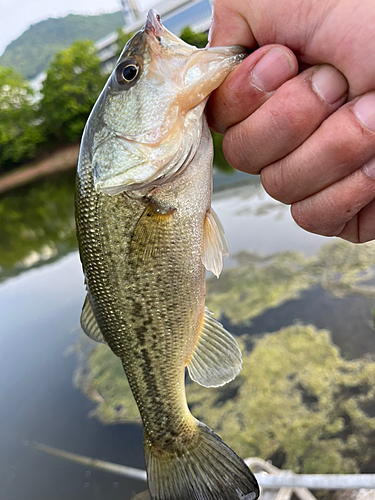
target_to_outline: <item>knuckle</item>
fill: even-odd
[[[293,196],[291,191],[291,187],[285,177],[285,172],[282,164],[280,162],[270,165],[264,168],[261,172],[261,181],[264,188],[269,195],[273,198],[281,202],[286,204],[290,204],[294,201]]]
[[[224,136],[222,145],[223,153],[226,159],[231,166],[239,170],[246,171],[250,172],[251,169],[249,165],[249,153],[246,147],[246,139],[243,135],[242,127],[240,125],[239,127],[231,128],[226,132]]]
[[[318,211],[314,211],[311,207],[306,206],[306,203],[298,202],[291,205],[291,214],[295,222],[303,229],[309,232],[325,236],[335,236],[342,230],[341,226],[339,231],[332,227],[332,221],[326,220],[321,215]]]
[[[272,113],[272,118],[275,124],[278,123],[281,131],[285,134],[285,130],[289,130],[292,131],[304,129],[308,123],[311,123],[311,114],[309,113],[301,112],[301,100],[303,97],[303,91],[300,87],[301,82],[299,81],[290,80],[282,85],[282,86],[274,95]]]
[[[311,218],[307,216],[306,212],[307,211],[303,209],[299,203],[296,203],[291,205],[291,214],[296,224],[307,231],[312,232],[317,232],[316,229],[315,224],[313,224]]]
[[[346,158],[356,160],[356,163],[361,163],[366,161],[375,151],[375,133],[364,126],[357,118],[354,114],[352,106],[345,106],[340,114],[340,119],[335,128],[331,130],[332,141],[335,140],[336,147],[335,151],[339,158]],[[341,140],[337,139],[341,136]]]

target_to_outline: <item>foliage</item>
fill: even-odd
[[[124,33],[123,29],[120,26],[117,31],[117,36],[118,36],[117,40],[117,44],[116,57],[118,59],[127,42],[133,37],[134,33]]]
[[[332,244],[324,246],[315,256],[308,258],[297,252],[284,252],[269,256],[261,256],[244,252],[237,255],[238,266],[224,270],[219,281],[215,278],[207,281],[207,304],[217,317],[224,315],[234,324],[244,323],[249,324],[250,320],[269,308],[278,306],[283,303],[299,296],[300,292],[314,285],[318,284],[336,296],[341,297],[349,293],[357,293],[371,297],[375,297],[375,288],[362,284],[375,274],[372,266],[375,261],[375,246],[371,243],[357,246],[342,240],[338,240]]]
[[[61,257],[77,247],[75,230],[74,207],[74,172],[67,172],[56,176],[15,190],[1,196],[0,201],[0,281],[7,277],[12,276],[41,262]]]
[[[89,114],[104,84],[104,78],[100,70],[100,61],[96,54],[96,49],[93,43],[89,41],[77,41],[71,47],[56,54],[49,67],[43,89],[43,97],[40,107],[40,113],[44,120],[44,127],[45,135],[55,141],[70,142],[77,141],[80,137]]]
[[[227,161],[224,155],[222,148],[223,136],[220,134],[211,131],[214,147],[214,158],[213,162],[215,168],[221,172],[229,174],[233,174],[234,170]]]
[[[199,48],[205,48],[208,42],[208,34],[207,32],[201,33],[197,33],[193,31],[192,31],[190,27],[185,27],[181,33],[180,38],[189,44],[195,46]]]
[[[375,435],[375,418],[367,414],[366,409],[374,415],[375,379],[375,363],[369,359],[347,361],[341,357],[337,348],[331,342],[327,330],[316,330],[313,326],[294,325],[257,340],[251,353],[243,350],[243,368],[239,377],[228,385],[218,388],[204,388],[194,383],[187,384],[187,396],[194,415],[212,428],[243,457],[256,456],[273,460],[277,466],[292,469],[296,472],[315,473],[341,473],[358,471],[362,465],[372,458]],[[100,345],[91,351],[88,362],[89,372],[80,380],[80,386],[97,405],[94,414],[106,424],[132,420],[139,422],[139,415],[128,385],[120,362],[105,345]],[[250,340],[244,336],[243,341]]]
[[[45,71],[50,61],[57,52],[68,47],[74,42],[80,39],[87,39],[95,41],[107,35],[115,30],[124,23],[121,12],[91,16],[75,15],[71,14],[63,18],[50,18],[33,25],[18,38],[10,43],[3,54],[0,58],[0,64],[6,66],[14,68],[27,78],[33,78],[40,72]]]
[[[42,140],[40,129],[36,124],[36,112],[33,100],[33,91],[27,82],[17,73],[11,68],[0,67],[0,172],[23,160],[33,157],[37,146]]]

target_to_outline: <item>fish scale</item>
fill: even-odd
[[[185,392],[185,369],[187,365],[191,377],[203,385],[218,386],[232,380],[241,367],[241,355],[235,340],[204,308],[206,267],[219,275],[226,243],[220,223],[211,209],[213,146],[203,111],[204,100],[241,59],[238,48],[199,50],[184,43],[166,30],[155,12],[151,10],[144,28],[126,46],[86,125],[78,165],[76,200],[77,235],[88,295],[84,305],[81,321],[82,327],[91,338],[105,342],[121,360],[144,425],[144,445],[151,500],[202,500],[246,498],[253,500],[259,495],[255,478],[241,459],[207,427],[193,417],[188,408]],[[135,82],[124,80],[121,68],[130,67]],[[162,105],[163,112],[150,115],[147,94],[151,97],[153,111]],[[143,130],[147,131],[144,141],[136,135]]]
[[[90,296],[95,304],[93,308],[102,331],[106,331],[106,341],[111,348],[123,361],[129,382],[137,402],[142,402],[141,415],[147,429],[153,429],[152,434],[163,436],[165,432],[165,423],[159,426],[160,404],[156,412],[153,399],[149,397],[150,388],[164,403],[164,412],[169,422],[176,422],[177,427],[184,425],[174,416],[186,413],[186,403],[183,391],[175,391],[176,387],[182,387],[186,360],[190,354],[204,309],[204,278],[205,270],[198,253],[189,255],[187,240],[196,234],[199,225],[202,229],[204,215],[209,206],[210,191],[206,189],[206,206],[198,212],[189,207],[186,214],[178,207],[178,215],[171,229],[173,245],[173,252],[168,242],[163,244],[163,252],[145,268],[137,266],[130,257],[130,246],[137,221],[145,209],[145,201],[133,200],[126,195],[115,197],[96,193],[91,180],[91,189],[85,186],[86,196],[80,196],[78,187],[77,212],[79,221],[78,232],[81,246],[86,250],[81,254]],[[168,186],[154,189],[153,197],[168,206],[182,206],[184,197],[193,200],[200,177],[208,177],[202,184],[209,186],[210,172],[197,163],[195,167],[183,173],[178,181],[184,186],[177,198],[176,189],[170,190]],[[97,216],[93,224],[89,219],[92,208],[88,212],[85,207],[96,207]],[[153,353],[153,359],[146,362],[142,354],[142,349]],[[190,297],[185,293],[182,302],[179,294],[181,290],[190,290]],[[90,163],[87,163],[88,175],[90,179]],[[199,192],[197,204],[204,196]],[[134,359],[140,359],[139,367],[134,363]],[[82,178],[86,174],[82,164]],[[105,311],[105,317],[101,318],[101,311]],[[211,157],[205,159],[211,165]],[[156,331],[157,343],[153,338]],[[173,266],[173,275],[169,272]],[[187,341],[193,335],[192,342]]]

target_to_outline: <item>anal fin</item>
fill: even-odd
[[[190,378],[205,387],[216,387],[224,385],[235,378],[242,368],[242,361],[241,352],[235,339],[218,321],[214,319],[211,312],[206,307],[205,312],[204,320],[197,344],[187,366]]]
[[[223,256],[229,256],[229,249],[227,240],[225,236],[223,227],[218,217],[212,208],[207,211],[204,222],[203,241],[203,246],[202,261],[206,269],[212,271],[218,278],[222,270],[223,264]]]
[[[96,341],[105,343],[105,340],[98,324],[94,315],[90,301],[87,294],[86,296],[82,310],[80,321],[83,331],[92,339]]]

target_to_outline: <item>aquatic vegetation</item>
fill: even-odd
[[[87,355],[81,355],[94,344],[84,336],[74,347],[72,351],[76,351],[80,362],[74,376],[74,381],[76,386],[83,391],[86,396],[96,404],[96,406],[89,415],[96,418],[105,424],[111,424],[128,422],[137,423],[141,423],[140,415],[129,385],[124,374],[122,365],[119,359],[113,355],[108,346],[101,344],[97,345],[89,350]]]
[[[337,347],[333,345],[328,332],[304,325],[294,325],[256,340],[251,352],[243,350],[243,368],[239,377],[226,386],[208,390],[194,383],[188,384],[187,389],[188,400],[194,415],[205,420],[219,435],[243,457],[256,456],[272,460],[278,466],[292,469],[296,472],[315,473],[327,473],[354,472],[373,457],[373,447],[375,440],[375,362],[368,357],[350,362],[342,358]],[[80,385],[91,400],[96,402],[95,416],[105,423],[115,423],[132,420],[139,421],[137,410],[129,389],[124,381],[120,363],[110,355],[109,349],[104,345],[98,345],[88,357],[88,372],[81,378]],[[244,335],[242,344],[247,344],[248,339]]]
[[[305,268],[307,259],[299,252],[285,252],[267,257],[243,252],[236,256],[238,264],[235,268],[225,269],[219,280],[213,279],[208,280],[206,301],[207,305],[219,319],[223,314],[234,324],[249,323],[250,319],[255,317],[270,308],[297,297],[301,291],[308,288],[313,284],[313,280],[308,278]]]
[[[242,456],[261,456],[284,468],[290,468],[297,472],[316,473],[354,472],[374,458],[375,432],[375,361],[367,357],[351,361],[345,360],[332,342],[328,331],[305,325],[294,325],[258,339],[245,335],[240,339],[243,345],[243,368],[236,380],[221,388],[207,390],[193,383],[187,386],[188,401],[195,416],[203,419],[231,446]],[[373,264],[375,260],[375,247],[372,243],[358,246],[341,241],[336,241],[324,247],[315,255],[309,258],[297,252],[285,252],[265,257],[244,252],[237,256],[238,267],[225,269],[220,280],[213,279],[208,282],[207,304],[218,314],[224,314],[234,323],[244,323],[269,309],[298,296],[303,291],[317,284],[338,297],[355,293],[373,297],[374,291],[369,282],[373,276]],[[88,372],[81,380],[81,386],[90,399],[96,402],[95,416],[105,423],[123,422],[138,418],[136,407],[122,376],[120,364],[113,360],[106,345],[99,345],[88,357]]]
[[[251,353],[245,353],[243,367],[240,377],[241,383],[232,383],[232,396],[229,400],[226,395],[231,393],[231,387],[217,389],[210,393],[192,385],[188,395],[193,412],[198,416],[203,415],[207,422],[242,456],[260,456],[274,461],[279,466],[292,469],[296,472],[315,473],[355,472],[371,457],[370,440],[374,441],[375,419],[373,399],[375,394],[375,363],[369,359],[346,361],[340,355],[338,348],[331,343],[329,333],[324,330],[317,330],[312,326],[294,325],[257,340]]]
[[[236,256],[238,266],[224,270],[219,281],[211,278],[207,283],[207,305],[219,319],[223,314],[234,324],[244,323],[249,324],[251,319],[271,308],[298,297],[302,291],[315,285],[319,285],[336,296],[341,297],[352,293],[375,297],[375,287],[365,283],[374,276],[375,246],[372,242],[361,245],[354,245],[344,241],[338,240],[333,243],[326,245],[313,257],[307,257],[298,252],[283,252],[267,256],[242,252]]]

